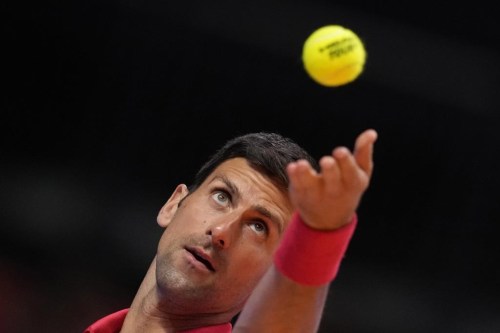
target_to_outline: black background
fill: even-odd
[[[200,164],[220,145],[233,136],[255,131],[274,131],[293,138],[319,159],[337,145],[351,146],[357,134],[368,127],[378,130],[373,181],[359,209],[360,223],[337,280],[333,284],[321,332],[500,332],[499,265],[500,260],[498,191],[500,79],[498,61],[499,23],[494,10],[479,2],[460,7],[428,2],[401,3],[394,1],[264,1],[167,3],[156,1],[115,1],[71,2],[4,2],[1,123],[0,196],[0,332],[80,332],[98,317],[128,306],[154,254],[161,230],[155,223],[156,213],[178,183],[189,183]],[[339,24],[354,30],[364,42],[368,53],[365,71],[356,82],[337,88],[325,88],[314,83],[302,69],[301,46],[311,32],[326,24]]]

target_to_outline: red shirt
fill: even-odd
[[[83,333],[119,333],[121,329],[126,316],[128,312],[128,308],[109,315],[99,320],[87,328]],[[216,325],[198,328],[190,330],[182,331],[184,333],[230,333],[232,329],[231,323],[226,323],[224,324]]]

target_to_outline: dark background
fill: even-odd
[[[375,155],[376,171],[359,211],[361,221],[337,280],[333,284],[321,332],[500,332],[499,174],[500,74],[498,43],[500,30],[496,10],[477,1],[466,6],[444,6],[437,2],[359,1],[197,1],[169,3],[165,1],[3,2],[2,70],[0,188],[0,332],[79,332],[101,316],[128,306],[154,254],[161,231],[154,220],[159,209],[179,182],[190,182],[199,165],[228,138],[251,131],[273,131],[292,137],[318,158],[337,145],[351,146],[356,135],[370,126],[380,132]],[[302,69],[301,46],[311,32],[326,24],[341,24],[355,31],[363,40],[369,54],[364,72],[356,82],[337,88],[325,88],[314,83]]]

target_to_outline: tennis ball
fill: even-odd
[[[366,52],[363,44],[359,38],[354,32],[339,25],[328,25],[318,29],[311,34],[306,40],[303,47],[302,60],[306,71],[313,80],[322,85],[332,87],[343,85],[355,80],[362,73],[366,58]]]

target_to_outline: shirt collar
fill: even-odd
[[[126,316],[128,312],[128,309],[124,309],[109,315],[97,321],[86,329],[83,333],[119,333],[121,329]],[[232,327],[230,323],[215,325],[182,331],[184,333],[231,333]]]

